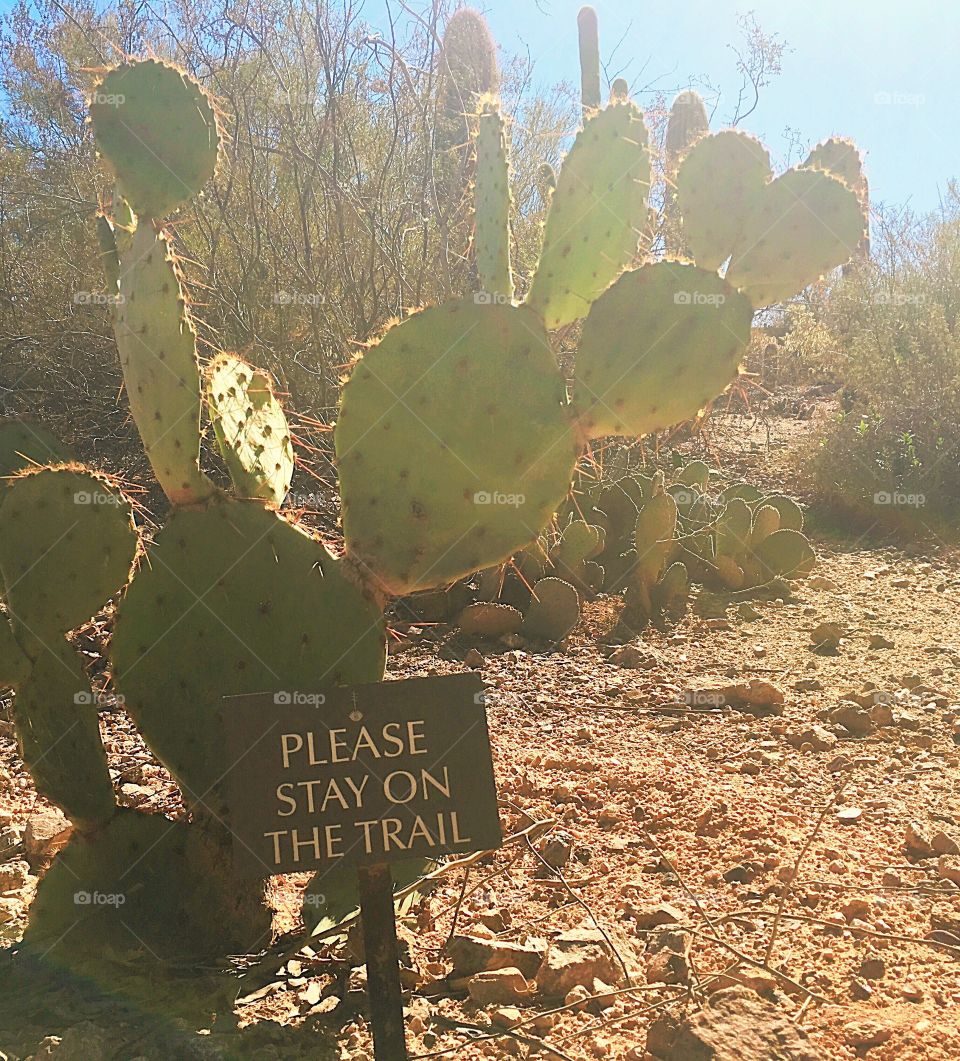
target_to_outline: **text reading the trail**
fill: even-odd
[[[502,842],[481,684],[477,675],[466,674],[329,689],[309,697],[288,698],[297,706],[288,706],[273,693],[226,698],[222,715],[233,767],[227,777],[235,860],[242,873],[260,875],[316,869],[332,863],[378,863],[419,855],[434,856],[495,848]]]

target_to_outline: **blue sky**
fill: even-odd
[[[776,160],[786,158],[785,126],[796,130],[810,145],[834,133],[850,136],[865,150],[873,200],[908,205],[918,213],[936,209],[949,178],[960,176],[960,4],[955,0],[855,0],[685,0],[681,3],[652,3],[647,0],[597,0],[603,60],[626,32],[614,65],[632,57],[630,71],[643,85],[656,80],[664,88],[684,87],[693,76],[705,75],[724,92],[719,114],[727,113],[736,98],[739,81],[735,57],[727,46],[740,40],[736,16],[753,10],[765,31],[778,33],[793,49],[783,56],[783,71],[763,93],[759,107],[741,126],[764,139]],[[496,39],[508,50],[528,47],[543,81],[565,79],[579,85],[575,0],[490,0],[476,5],[486,13]]]

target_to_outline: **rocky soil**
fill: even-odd
[[[960,561],[933,538],[907,551],[873,537],[820,530],[817,574],[778,599],[700,596],[684,621],[617,644],[618,598],[598,598],[562,649],[545,655],[493,646],[469,656],[486,683],[505,844],[502,849],[446,870],[410,906],[400,925],[412,1057],[514,1057],[648,1061],[953,1058],[960,1056]],[[25,977],[0,1012],[0,1047],[14,1057],[73,1058],[174,1056],[369,1057],[361,942],[355,929],[343,946],[317,940],[298,950],[297,900],[307,878],[288,876],[270,886],[281,940],[244,987],[234,1028],[227,1018],[201,1035],[184,1023],[163,1025],[44,972]],[[68,823],[38,799],[17,758],[10,723],[0,721],[0,920],[6,941],[14,946],[43,866],[67,835]],[[122,711],[106,707],[103,732],[124,801],[157,812],[178,813],[179,797],[168,777],[146,752]],[[782,484],[781,442],[810,428],[792,417],[748,432],[742,423],[721,420],[711,442],[731,471]],[[401,677],[462,671],[469,648],[444,628],[398,624],[389,673]]]

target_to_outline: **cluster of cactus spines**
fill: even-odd
[[[577,16],[581,78],[581,97],[583,113],[585,117],[592,111],[601,108],[600,64],[598,22],[596,11],[591,6],[583,6]]]
[[[477,273],[482,291],[512,302],[514,291],[510,257],[510,206],[509,165],[504,121],[497,101],[488,99],[481,104],[476,141],[476,168],[474,181],[475,245]]]
[[[672,105],[668,120],[664,143],[664,227],[665,245],[668,255],[679,258],[686,255],[682,234],[682,227],[676,195],[676,180],[682,158],[694,143],[709,131],[709,122],[703,100],[698,93],[692,90],[687,90],[678,94]]]
[[[142,863],[157,870],[144,895],[189,883],[177,917],[186,927],[219,907],[218,939],[259,932],[265,917],[258,890],[229,884],[222,796],[224,694],[380,680],[385,662],[384,596],[440,587],[526,550],[518,566],[533,590],[519,633],[533,640],[560,641],[581,614],[577,589],[555,576],[534,545],[569,491],[575,464],[591,437],[614,431],[645,432],[686,417],[730,382],[747,339],[748,306],[798,291],[823,270],[846,259],[863,231],[856,195],[840,179],[812,168],[773,180],[759,144],[745,169],[741,134],[706,135],[688,154],[677,177],[683,226],[698,263],[635,266],[650,180],[648,137],[641,113],[622,96],[589,114],[561,169],[546,222],[543,251],[525,306],[513,306],[508,288],[496,299],[462,299],[422,310],[390,328],[357,362],[345,386],[335,435],[346,553],[341,560],[275,509],[288,464],[246,460],[244,472],[260,480],[253,499],[236,499],[219,490],[199,469],[201,382],[195,339],[180,271],[158,218],[189,201],[215,171],[220,135],[215,106],[193,79],[162,62],[127,62],[101,80],[90,111],[98,145],[118,184],[112,208],[98,228],[131,411],[173,511],[118,606],[111,652],[116,685],[150,745],[179,781],[194,820],[189,827],[114,810],[109,782],[97,781],[88,750],[78,750],[71,769],[91,780],[87,796],[60,790],[66,775],[33,764],[44,790],[89,827],[79,830],[59,862],[81,877],[69,886],[115,892],[109,881],[166,828],[170,838]],[[3,493],[0,561],[15,652],[2,634],[2,667],[20,681],[21,708],[42,738],[59,724],[25,688],[42,657],[30,627],[59,649],[66,633],[90,617],[125,579],[137,541],[123,502],[51,520],[69,487],[110,488],[78,467],[23,472]],[[479,15],[460,11],[447,28],[446,61],[458,119],[474,113],[479,95],[496,89],[495,50]],[[682,595],[682,572],[668,568],[678,506],[658,483],[643,491],[640,531],[663,509],[667,525],[636,557],[651,608],[656,586],[670,602]],[[546,332],[587,317],[571,402]],[[68,916],[62,868],[38,898],[30,932],[43,937]],[[777,536],[801,532],[777,526],[764,506],[757,552],[768,571],[785,565],[773,555]],[[251,452],[263,457],[264,418],[249,414],[234,420]],[[478,228],[503,231],[503,195],[479,207]],[[353,895],[350,871],[335,871],[317,887],[334,896]],[[66,578],[50,588],[51,561],[30,567],[24,558],[45,544]],[[166,928],[155,923],[148,901],[133,920],[151,941]],[[801,197],[805,226],[796,231],[796,203],[780,204],[787,193]],[[101,757],[94,712],[85,729]],[[501,287],[503,255],[488,270]],[[725,281],[715,270],[733,254]],[[74,528],[60,543],[48,535]]]
[[[269,375],[233,353],[221,353],[207,366],[205,388],[208,409],[218,445],[237,493],[245,497],[260,497],[279,506],[288,493],[294,469],[293,446],[284,410],[274,393]]]
[[[863,209],[854,189],[825,169],[794,168],[774,179],[767,152],[757,140],[745,134],[730,130],[702,137],[685,156],[676,179],[685,240],[698,263],[712,270],[730,258],[725,278],[744,293],[756,308],[789,298],[834,267],[849,261],[863,238],[865,227]]]
[[[3,620],[6,646],[16,665],[3,678],[16,688],[14,719],[22,757],[42,794],[61,807],[84,831],[108,821],[116,806],[99,729],[95,699],[77,653],[64,637],[94,614],[127,580],[139,546],[128,502],[112,482],[72,463],[23,470],[10,479],[0,498],[0,578],[10,622]]]

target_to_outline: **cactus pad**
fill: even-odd
[[[488,602],[478,602],[468,606],[460,616],[459,623],[461,633],[467,637],[480,637],[488,639],[496,639],[507,634],[518,633],[523,621],[523,616],[518,610],[508,605]]]
[[[120,258],[120,300],[115,317],[115,335],[131,410],[156,477],[170,500],[176,504],[195,503],[212,493],[212,485],[199,470],[200,382],[195,333],[185,303],[177,265],[165,234],[156,232],[150,224],[141,224]]]
[[[342,565],[317,541],[256,502],[224,499],[213,499],[205,509],[178,509],[160,533],[119,609],[112,649],[117,684],[144,736],[194,803],[207,798],[222,774],[221,697],[249,692],[313,690],[325,685],[380,681],[385,662],[385,639],[380,609],[344,576]]]
[[[713,271],[744,246],[744,222],[761,196],[770,174],[769,155],[761,143],[751,136],[731,130],[725,130],[702,138],[690,149],[679,168],[676,181],[685,241],[699,266]]]
[[[91,97],[90,114],[99,150],[116,177],[123,194],[136,214],[146,217],[163,217],[199,193],[215,171],[220,135],[215,109],[205,91],[190,76],[159,60],[130,62],[113,69],[97,85]]]
[[[685,239],[699,265],[712,270],[731,258],[725,277],[758,307],[787,299],[831,269],[850,259],[864,235],[865,218],[856,192],[824,169],[794,169],[773,180],[767,152],[757,140],[733,130],[701,138],[687,155],[680,168],[677,183]]]
[[[422,311],[390,330],[358,363],[344,389],[335,435],[347,552],[385,591],[397,594],[443,585],[474,571],[502,562],[537,536],[567,493],[578,451],[565,401],[565,388],[542,326],[528,308],[477,304],[464,299]]]
[[[577,16],[581,78],[581,101],[584,112],[601,107],[599,38],[597,13],[591,6],[583,6]]]
[[[43,643],[25,637],[25,647],[34,660],[30,676],[20,683],[14,702],[13,715],[22,759],[32,776],[37,789],[44,797],[61,807],[73,821],[86,825],[106,821],[115,809],[114,796],[99,728],[95,698],[76,652],[62,637],[56,636]]]
[[[527,301],[552,330],[584,317],[593,303],[636,255],[640,234],[647,222],[647,195],[650,184],[650,162],[647,131],[640,112],[630,101],[618,101],[589,116],[563,163],[547,220],[541,257]]]
[[[0,689],[13,688],[18,686],[29,677],[31,666],[30,660],[25,656],[13,633],[6,617],[0,613]]]
[[[831,138],[815,146],[804,162],[801,168],[825,171],[840,179],[859,194],[864,185],[864,176],[862,160],[859,150],[852,141],[842,138]]]
[[[785,495],[775,494],[763,498],[763,505],[773,507],[778,511],[780,519],[779,524],[779,529],[789,529],[801,531],[804,525],[803,511],[795,500]]]
[[[11,480],[0,511],[0,564],[15,631],[22,627],[37,638],[65,634],[90,618],[128,579],[139,541],[132,522],[129,504],[113,483],[74,464],[54,467],[28,470]]]
[[[72,461],[74,457],[68,448],[39,423],[26,419],[8,419],[0,421],[0,479],[4,479],[26,468]],[[0,481],[0,489],[7,484]]]
[[[504,123],[498,103],[487,100],[481,108],[476,143],[476,165],[474,194],[476,266],[482,290],[510,302],[513,296],[513,283],[510,260],[510,208],[509,169]]]
[[[802,291],[805,286],[851,258],[864,235],[865,219],[855,192],[838,179],[824,172],[800,169],[787,172],[766,187],[759,208],[750,219],[742,251],[734,257],[726,274],[729,282],[742,290],[755,306],[759,307],[784,300]]]
[[[195,828],[163,817],[122,809],[93,836],[75,835],[50,866],[30,910],[30,920],[24,941],[50,951],[55,962],[71,966],[89,956],[123,961],[146,950],[160,960],[220,955],[225,945],[237,953],[263,946],[264,918],[231,917],[236,901],[221,878],[196,856]],[[122,968],[130,975],[129,963]]]
[[[522,633],[531,639],[558,642],[564,639],[576,626],[580,617],[580,599],[575,588],[561,579],[549,577],[537,582],[533,588],[533,597],[523,623]]]
[[[754,513],[750,542],[751,549],[755,550],[764,539],[779,529],[780,525],[780,513],[773,505],[763,504]]]
[[[763,571],[771,577],[798,578],[806,577],[812,570],[816,561],[815,553],[807,538],[796,530],[784,529],[775,531],[762,541],[755,551],[756,559]]]
[[[584,325],[575,371],[574,404],[583,430],[591,437],[647,434],[693,417],[706,403],[718,396],[736,375],[738,364],[749,340],[753,310],[747,299],[714,273],[686,264],[662,261],[623,274],[593,306]]]
[[[286,417],[273,391],[269,375],[233,354],[224,353],[217,356],[208,368],[206,384],[207,401],[218,444],[238,493],[244,497],[259,497],[279,506],[288,492],[294,468],[294,454]]]

